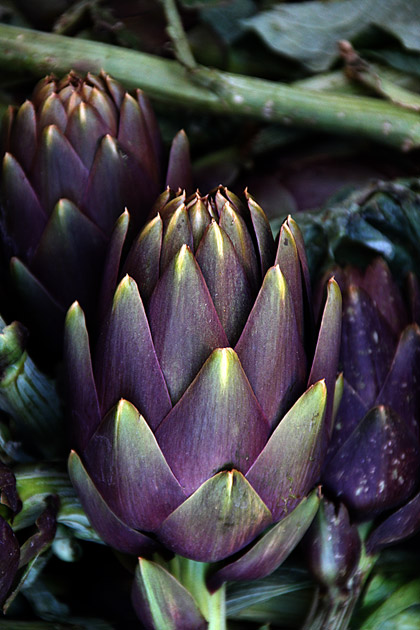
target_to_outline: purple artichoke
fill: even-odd
[[[378,258],[363,273],[353,268],[333,272],[343,290],[343,314],[341,352],[340,360],[344,375],[344,390],[331,441],[329,461],[323,475],[324,484],[329,492],[346,503],[353,517],[359,520],[367,520],[404,503],[413,495],[420,481],[420,453],[419,430],[420,402],[420,329],[416,323],[411,323],[416,310],[416,291],[410,290],[410,304],[405,304],[401,293],[384,261]]]
[[[327,499],[323,500],[319,511],[305,538],[307,562],[322,589],[304,627],[347,628],[355,604],[382,547],[408,537],[420,528],[420,451],[419,434],[420,394],[420,328],[412,321],[418,319],[418,286],[414,276],[410,276],[407,303],[383,259],[378,258],[363,271],[353,267],[335,268],[327,273],[327,278],[334,273],[343,293],[343,311],[340,365],[344,375],[342,400],[337,413],[322,481]],[[361,521],[368,521],[367,526],[357,527]]]
[[[88,74],[84,80],[72,72],[60,81],[50,76],[39,82],[30,101],[26,101],[17,111],[9,107],[4,126],[1,232],[6,263],[10,262],[12,287],[22,303],[20,308],[15,306],[10,315],[19,319],[43,337],[43,342],[59,344],[55,351],[61,352],[61,333],[65,312],[74,300],[78,298],[89,316],[95,309],[106,248],[116,219],[128,206],[135,227],[142,227],[162,186],[162,151],[159,130],[148,100],[139,89],[133,98],[115,81],[104,73],[99,76]],[[187,185],[188,172],[187,148],[185,134],[176,138],[172,153],[173,159],[168,171],[169,183],[182,186]],[[186,173],[182,181],[173,182],[172,178],[181,172],[182,165]],[[8,311],[10,300],[3,300],[2,309]]]
[[[120,551],[146,556],[164,547],[183,557],[202,562],[224,562],[209,582],[214,590],[227,579],[244,579],[266,575],[280,564],[291,544],[297,544],[313,516],[318,498],[304,499],[318,479],[330,428],[337,367],[341,316],[341,295],[336,283],[331,281],[318,335],[311,326],[308,270],[301,234],[291,217],[282,225],[277,250],[264,212],[248,194],[245,205],[225,188],[205,197],[183,195],[172,198],[168,190],[160,200],[160,213],[144,227],[129,254],[92,359],[84,316],[78,304],[73,305],[67,315],[65,340],[73,431],[76,448],[68,461],[71,478],[92,524],[106,542]],[[127,219],[125,214],[117,225],[111,247],[114,265],[122,245]],[[145,559],[140,568],[134,598],[137,609],[143,610],[142,570],[151,567]],[[284,529],[287,518],[290,524],[286,543]]]

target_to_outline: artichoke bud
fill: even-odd
[[[247,192],[243,201],[221,186],[207,196],[163,193],[156,206],[159,211],[143,228],[120,267],[125,218],[116,228],[111,242],[104,295],[113,296],[92,356],[86,319],[77,303],[67,313],[65,345],[69,399],[75,448],[69,459],[69,475],[93,526],[105,542],[123,552],[141,556],[132,599],[147,628],[159,627],[156,615],[162,613],[169,628],[171,611],[159,604],[162,585],[173,594],[175,611],[185,606],[198,628],[207,615],[199,602],[200,616],[174,578],[152,564],[152,555],[166,548],[187,562],[212,565],[205,583],[214,592],[226,581],[269,575],[284,559],[305,533],[316,512],[319,500],[311,491],[319,478],[333,412],[341,320],[341,296],[337,285],[332,279],[318,332],[311,317],[309,277],[302,237],[292,218],[288,218],[281,246],[277,250],[265,213]]]
[[[401,291],[384,260],[378,257],[363,270],[355,267],[335,267],[327,275],[333,272],[343,291],[343,314],[340,359],[340,366],[344,375],[342,402],[338,409],[329,449],[328,460],[323,476],[325,487],[338,499],[345,502],[354,519],[361,521],[373,518],[404,503],[413,495],[420,481],[419,411],[420,407],[420,329],[412,319],[417,310],[418,283],[414,275],[408,276],[407,295]]]
[[[10,266],[9,278],[14,299],[10,306],[12,314],[36,332],[43,358],[48,349],[56,359],[61,355],[62,327],[66,310],[76,298],[91,316],[95,311],[106,250],[116,220],[125,208],[129,209],[133,226],[137,231],[143,225],[164,182],[161,138],[158,126],[149,102],[139,89],[132,96],[107,74],[79,76],[71,72],[60,81],[50,75],[38,83],[31,100],[26,101],[17,111],[9,108],[4,127],[4,154],[2,172],[2,201],[4,209],[1,232],[4,250]],[[182,134],[175,139],[176,148],[169,157],[168,176],[172,186],[190,187],[190,169],[187,138]]]
[[[361,553],[361,542],[357,528],[354,524],[351,524],[348,512],[344,504],[340,503],[338,508],[330,501],[323,498],[316,516],[304,538],[304,544],[309,567],[317,581],[328,591],[345,588],[357,568]]]
[[[63,416],[61,403],[53,380],[39,370],[25,350],[27,335],[26,329],[17,321],[7,326],[0,317],[0,408],[11,416],[13,427],[26,450],[49,457],[58,456],[62,447],[62,441],[57,437],[63,434]]]
[[[19,371],[19,365],[25,353],[26,342],[28,334],[25,328],[18,322],[14,322],[7,326],[4,321],[0,318],[0,384],[5,385],[9,380],[13,378],[12,374]]]
[[[420,322],[420,287],[419,282],[417,276],[412,272],[408,272],[406,280],[406,292],[408,296],[409,308],[409,317],[410,321],[415,322]]]
[[[182,194],[161,207],[159,216],[147,225],[132,247],[123,270],[136,280],[143,298],[147,301],[151,295],[158,280],[157,270],[161,275],[182,246],[186,245],[192,251],[209,290],[217,312],[232,346],[236,342],[248,316],[262,279],[269,266],[265,259],[274,259],[274,242],[268,222],[259,206],[249,197],[246,207],[234,194],[220,186],[215,192],[204,197],[197,193],[188,199]],[[154,270],[155,276],[151,276],[150,270]],[[257,222],[256,217],[264,219]]]

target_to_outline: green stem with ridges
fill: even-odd
[[[139,87],[145,90],[150,96],[173,105],[222,114],[240,115],[320,131],[355,134],[405,150],[420,146],[420,117],[414,112],[406,111],[398,106],[373,98],[321,93],[264,80],[232,74],[200,66],[190,71],[177,62],[122,48],[96,42],[78,39],[0,24],[0,67],[17,72],[31,73],[36,78],[52,71],[60,75],[69,71],[70,65],[75,71],[99,73],[102,68],[130,88]]]

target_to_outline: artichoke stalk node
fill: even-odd
[[[7,297],[0,306],[1,311],[22,322],[31,330],[38,356],[51,365],[51,358],[61,359],[63,326],[66,311],[75,299],[79,300],[90,318],[95,316],[104,258],[115,221],[125,208],[129,208],[133,230],[138,230],[144,224],[156,198],[164,185],[187,188],[192,193],[192,183],[188,141],[184,132],[180,131],[174,139],[169,157],[164,157],[159,128],[149,101],[140,89],[131,95],[116,81],[104,72],[97,76],[89,73],[83,78],[72,71],[60,81],[51,75],[41,80],[35,88],[32,97],[17,109],[9,107],[4,120],[2,155],[0,232],[3,248],[3,273],[8,282]]]
[[[108,251],[101,296],[101,332],[93,346],[84,314],[79,303],[73,303],[66,316],[65,350],[71,430],[74,449],[69,458],[69,474],[92,526],[106,543],[120,551],[140,556],[133,592],[134,605],[146,628],[162,628],[161,615],[173,615],[171,628],[201,628],[204,621],[216,629],[223,614],[217,606],[215,626],[194,593],[165,568],[154,564],[153,554],[169,550],[184,562],[210,566],[201,588],[203,599],[219,592],[225,582],[263,577],[275,570],[304,535],[319,506],[317,492],[311,492],[319,479],[332,427],[341,325],[341,296],[337,283],[331,279],[319,329],[315,328],[308,269],[303,241],[298,226],[291,217],[286,220],[275,243],[266,215],[247,190],[243,200],[221,186],[207,195],[177,194],[166,188],[154,206],[155,214],[134,241],[126,257],[122,255],[129,227],[129,213],[124,213],[116,223]],[[163,587],[170,592],[174,602],[160,605]]]
[[[0,409],[6,412],[10,415],[13,432],[23,445],[26,452],[31,453],[33,457],[42,455],[45,459],[53,459],[63,454],[65,426],[62,405],[56,389],[55,381],[39,370],[25,349],[28,335],[26,329],[17,321],[7,326],[0,317]]]

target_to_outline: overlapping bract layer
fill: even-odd
[[[12,313],[32,328],[42,332],[47,344],[51,337],[58,343],[66,310],[75,299],[79,299],[87,312],[94,311],[106,247],[116,219],[127,206],[138,229],[143,224],[164,182],[162,175],[162,152],[159,130],[148,100],[139,89],[132,97],[112,78],[103,73],[99,77],[89,74],[83,80],[73,72],[60,81],[48,76],[38,84],[30,101],[26,101],[17,111],[10,107],[5,120],[2,179],[2,235],[7,261],[11,258],[11,274],[24,308]],[[176,138],[174,150],[178,165],[183,165],[188,179],[188,166],[186,140],[182,135]],[[173,185],[185,186],[187,181],[180,181]],[[169,166],[169,178],[174,167]]]
[[[77,450],[70,457],[70,475],[92,523],[106,542],[125,552],[146,555],[161,545],[182,556],[204,562],[222,561],[251,544],[270,525],[277,524],[239,558],[222,569],[212,583],[215,588],[222,580],[270,573],[283,560],[275,536],[281,536],[281,522],[300,503],[317,480],[329,433],[337,367],[341,314],[341,296],[335,281],[331,281],[317,341],[310,320],[309,284],[304,249],[299,230],[291,218],[282,226],[277,251],[264,213],[248,194],[245,206],[227,190],[221,189],[206,197],[171,197],[168,191],[160,201],[162,210],[143,230],[129,253],[92,361],[83,313],[76,303],[67,314],[66,346],[73,428]],[[115,230],[111,251],[114,262],[126,225],[123,218]],[[308,525],[316,507],[310,500],[304,522]],[[116,274],[109,274],[107,293]]]
[[[353,268],[332,270],[343,291],[343,317],[341,355],[340,360],[344,375],[343,395],[330,445],[329,461],[323,475],[325,485],[329,492],[346,504],[354,518],[358,520],[372,519],[391,509],[400,506],[400,528],[391,533],[392,520],[386,519],[375,531],[376,546],[380,547],[379,534],[382,529],[387,543],[413,533],[415,520],[420,528],[420,513],[417,500],[403,505],[418,489],[420,478],[419,412],[420,408],[420,332],[418,325],[418,288],[414,277],[410,277],[407,304],[383,259],[377,259],[363,272]],[[401,525],[407,523],[406,534]]]

